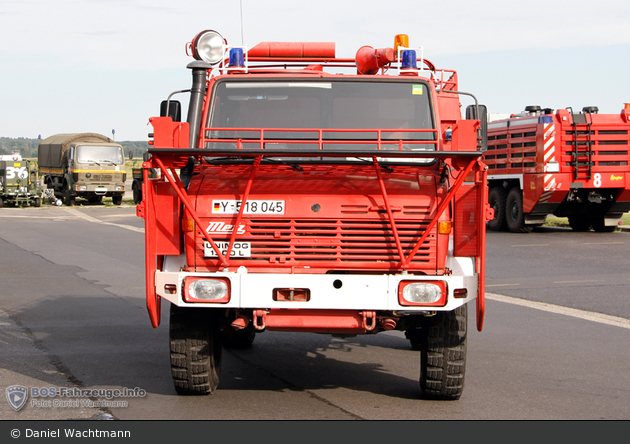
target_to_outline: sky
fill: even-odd
[[[54,0],[0,0],[0,137],[44,138],[57,133],[97,132],[121,141],[148,141],[149,117],[159,115],[159,105],[171,92],[190,88],[191,77],[185,47],[200,30],[215,29],[231,44],[252,47],[261,41],[335,41],[337,57],[353,57],[362,45],[377,48],[393,47],[395,34],[408,34],[411,47],[423,46],[424,56],[440,68],[457,70],[461,90],[471,93],[494,114],[518,113],[531,104],[556,109],[571,107],[576,112],[587,106],[598,106],[601,113],[618,113],[630,99],[630,1],[624,0],[496,0],[404,0],[386,1],[364,0]],[[178,96],[186,110],[187,98]]]

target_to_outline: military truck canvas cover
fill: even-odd
[[[57,168],[61,167],[63,155],[70,145],[77,142],[92,143],[113,143],[113,140],[105,136],[95,133],[70,133],[68,134],[59,134],[48,137],[40,142],[38,152],[38,161],[40,167]]]

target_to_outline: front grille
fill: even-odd
[[[105,182],[112,182],[113,178],[114,177],[110,174],[93,174],[91,178],[92,181]]]
[[[376,268],[391,268],[393,263],[399,264],[400,260],[393,232],[387,220],[275,220],[253,219],[248,221],[248,234],[238,235],[236,240],[251,242],[251,257],[231,260],[230,264],[252,266],[267,266],[271,264],[304,265],[338,268],[367,263]],[[415,221],[397,221],[396,226],[405,256],[408,256],[423,233],[428,223]],[[432,232],[411,261],[411,267],[420,268],[436,267],[436,236]],[[197,236],[197,252],[203,252],[204,238]],[[217,259],[204,258],[203,262],[212,263]],[[221,239],[213,236],[213,240],[226,240],[226,235]]]

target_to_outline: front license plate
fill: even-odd
[[[231,258],[244,258],[251,257],[251,242],[235,242],[230,255]],[[215,251],[212,247],[209,242],[205,241],[204,244],[204,257],[212,257],[217,258],[218,256]],[[221,252],[224,257],[228,254],[227,253],[229,242],[223,242],[219,241],[214,243]]]
[[[250,200],[246,202],[243,214],[276,214],[283,215],[285,210],[285,201],[281,200]],[[212,214],[238,214],[240,210],[242,202],[239,200],[212,200]]]

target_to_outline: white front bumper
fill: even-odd
[[[477,276],[423,276],[398,274],[394,275],[320,274],[269,274],[238,272],[197,273],[177,272],[163,272],[157,271],[155,281],[157,294],[178,306],[195,306],[254,309],[293,308],[355,310],[412,311],[449,311],[470,301],[477,297],[478,280]],[[229,303],[186,303],[183,299],[182,290],[184,279],[190,276],[200,277],[221,277],[230,279],[231,293]],[[400,281],[446,281],[447,294],[446,305],[441,307],[400,305],[398,296]],[[277,301],[273,299],[274,289],[303,288],[310,289],[310,300],[306,302],[302,301]],[[464,288],[469,290],[465,298],[454,298],[454,290]],[[175,293],[171,294],[165,288],[176,288]]]

